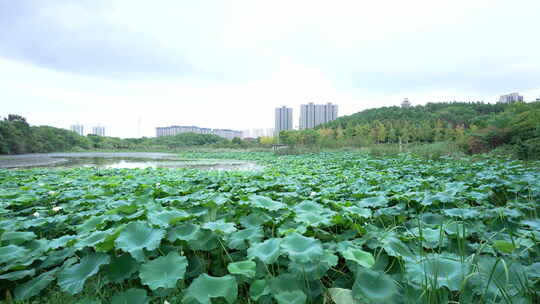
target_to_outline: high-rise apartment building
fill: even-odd
[[[75,132],[82,136],[84,136],[84,126],[81,124],[75,124],[70,126],[71,131]]]
[[[211,134],[230,139],[237,137],[242,138],[242,131],[231,130],[227,129],[221,129],[201,128],[194,126],[171,126],[167,127],[156,127],[156,137],[166,136],[170,136],[182,133],[189,133],[187,132],[202,134]]]
[[[293,129],[293,122],[292,124],[293,119],[292,118],[293,112],[292,108],[286,107],[287,106],[283,106],[275,109],[275,131],[278,135],[280,131],[289,130]]]
[[[403,108],[407,108],[411,107],[411,103],[408,98],[404,98],[404,99],[401,104],[402,109]]]
[[[105,136],[105,127],[103,126],[96,126],[92,128],[92,133],[90,133],[96,135],[101,136]]]
[[[510,103],[519,102],[523,102],[523,96],[519,95],[520,94],[516,92],[514,93],[507,94],[505,95],[501,95],[499,100],[498,103]]]
[[[338,110],[338,106],[331,103],[323,104],[316,104],[311,103],[307,104],[301,105],[300,114],[300,129],[307,129],[312,128],[318,125],[332,121],[337,118]]]

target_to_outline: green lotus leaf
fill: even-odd
[[[472,209],[468,209],[450,208],[452,209],[447,209],[443,210],[443,213],[451,217],[456,217],[464,219],[473,219],[478,217],[482,214],[476,210]]]
[[[343,207],[343,211],[344,210],[351,215],[352,215],[364,218],[369,218],[372,216],[372,212],[370,209],[366,208],[361,208],[357,206],[352,206],[348,207]]]
[[[108,252],[114,249],[115,247],[115,242],[118,237],[123,230],[125,226],[126,225],[122,224],[114,228],[109,229],[110,232],[108,234],[101,242],[96,244],[94,249],[98,252]]]
[[[202,228],[207,229],[216,232],[221,232],[227,234],[233,233],[237,230],[234,225],[235,224],[228,222],[223,221],[225,220],[220,220],[218,221],[208,222],[203,224]]]
[[[176,252],[170,252],[168,255],[157,258],[141,265],[139,276],[143,284],[147,285],[150,289],[155,290],[158,288],[174,288],[178,280],[183,279],[187,268],[187,261],[186,257],[180,255]]]
[[[234,232],[227,236],[228,244],[229,247],[235,249],[247,249],[247,241],[252,244],[260,242],[264,236],[264,233],[261,227],[253,227]]]
[[[540,279],[540,262],[537,262],[532,264],[527,267],[527,274],[529,278],[534,279]]]
[[[6,231],[1,235],[0,240],[11,244],[18,245],[19,245],[27,241],[29,241],[35,239],[36,237],[35,233],[31,232],[11,231]]]
[[[300,290],[297,290],[293,291],[285,291],[275,294],[274,297],[278,303],[279,304],[305,304],[307,299],[307,296]]]
[[[400,257],[407,260],[416,260],[417,256],[413,253],[409,247],[400,240],[394,237],[389,237],[383,240],[383,247],[389,256]]]
[[[410,230],[411,234],[416,238],[420,239],[422,236],[422,243],[423,247],[427,248],[431,248],[444,247],[447,242],[446,236],[443,229],[441,237],[441,229],[434,229],[423,227],[421,231],[417,227]]]
[[[91,233],[84,237],[80,237],[80,241],[76,242],[74,247],[78,250],[79,250],[86,247],[92,247],[98,244],[99,243],[104,242],[107,237],[111,234],[112,234],[112,229],[108,229],[110,230],[102,231],[95,231]]]
[[[186,223],[181,225],[173,227],[167,234],[167,239],[171,242],[175,242],[173,241],[180,240],[189,241],[197,239],[200,228],[199,226],[191,223]]]
[[[50,240],[48,244],[49,249],[55,249],[63,247],[66,247],[68,243],[69,243],[73,240],[77,240],[77,236],[75,235],[64,235],[62,237]]]
[[[503,253],[510,254],[516,249],[513,243],[505,241],[499,240],[493,242],[493,247],[497,249],[499,251]]]
[[[284,273],[270,279],[270,285],[273,295],[283,292],[292,292],[296,290],[302,290],[305,286],[305,278],[299,278],[292,274],[288,273]]]
[[[174,223],[185,219],[191,217],[191,215],[184,211],[180,210],[168,210],[160,211],[152,210],[147,215],[148,219],[151,224],[159,226],[166,229],[170,225]]]
[[[377,196],[365,198],[358,202],[359,207],[366,207],[375,208],[382,207],[386,207],[388,203],[388,200],[386,196]]]
[[[306,263],[290,262],[288,266],[288,271],[298,278],[303,279],[309,278],[311,280],[315,280],[320,279],[325,276],[330,268],[336,266],[338,262],[338,257],[330,251],[326,251],[317,263],[310,262]]]
[[[352,294],[352,290],[348,289],[338,288],[328,288],[328,293],[330,297],[335,304],[363,304],[359,301],[354,299]]]
[[[498,297],[502,297],[503,293],[512,294],[517,295],[524,286],[523,285],[527,280],[526,268],[521,265],[521,264],[500,258],[485,256],[480,256],[476,265],[476,275],[469,279],[475,287],[475,292],[478,294],[485,295],[492,298]]]
[[[357,271],[356,278],[352,290],[352,294],[354,299],[363,303],[369,304],[390,303],[396,303],[399,292],[398,287],[391,277],[384,273],[361,267]]]
[[[14,291],[15,299],[21,301],[29,298],[33,296],[37,295],[44,289],[52,282],[56,279],[56,275],[57,269],[55,269],[48,272],[46,272],[36,277],[29,281],[24,283],[17,286]]]
[[[280,209],[284,209],[288,206],[280,202],[278,202],[266,197],[258,195],[252,195],[249,197],[249,201],[252,206],[264,209],[271,211],[276,211]]]
[[[15,271],[7,273],[0,275],[0,280],[8,280],[13,281],[29,276],[34,276],[35,274],[35,269],[30,269],[26,270],[23,270]]]
[[[111,283],[119,283],[127,279],[134,273],[138,271],[139,267],[139,263],[128,254],[124,254],[118,257],[113,257],[109,265],[104,266],[104,272],[106,276]]]
[[[92,298],[93,297],[86,297],[76,302],[75,304],[100,304],[102,303],[101,300]]]
[[[368,268],[371,268],[375,263],[374,256],[370,253],[357,248],[349,247],[349,248],[341,252],[342,255],[345,259],[350,260],[355,262],[361,266]]]
[[[269,282],[265,279],[260,279],[262,280],[257,280],[252,283],[251,282],[249,293],[252,300],[258,301],[260,297],[271,294],[271,288]]]
[[[125,291],[117,293],[112,297],[111,304],[145,304],[149,303],[149,298],[148,300],[147,292],[143,289],[132,288]]]
[[[447,255],[443,255],[431,254],[417,262],[406,263],[406,273],[410,280],[417,283],[425,286],[438,288],[444,286],[453,291],[459,291],[466,276],[470,273],[470,263],[461,263],[458,257]]]
[[[312,226],[317,227],[323,225],[327,226],[331,225],[331,219],[328,215],[324,215],[312,213],[300,213],[296,215],[296,220],[299,222],[307,224],[308,226]]]
[[[228,275],[221,277],[213,277],[206,274],[202,274],[194,280],[188,288],[183,299],[184,302],[189,303],[191,302],[203,304],[211,304],[211,298],[225,298],[226,302],[231,304],[236,302],[238,291],[236,279],[232,276]]]
[[[218,242],[218,238],[217,234],[211,231],[207,230],[201,230],[197,232],[196,236],[197,237],[192,240],[188,241],[188,245],[194,250],[210,251],[213,250],[218,247],[219,243]]]
[[[144,261],[145,257],[143,249],[153,250],[159,247],[161,241],[166,231],[159,229],[154,229],[148,226],[145,222],[138,221],[136,222],[132,222],[126,225],[126,226],[115,241],[116,247],[130,253],[137,261]]]
[[[228,271],[232,274],[236,274],[243,275],[249,278],[251,278],[255,277],[256,271],[256,263],[252,261],[248,260],[246,261],[242,261],[231,263],[230,262],[227,266]]]
[[[256,258],[260,259],[263,263],[267,264],[271,264],[276,261],[280,254],[280,245],[283,239],[277,238],[273,238],[265,241],[261,243],[252,244],[247,252],[247,256],[251,259]]]
[[[243,217],[240,220],[240,224],[245,227],[248,228],[252,228],[259,227],[272,220],[272,219],[269,215],[262,213],[254,212],[256,213],[251,213],[250,215]]]
[[[528,226],[533,229],[540,232],[540,219],[533,219],[529,220],[523,220],[520,222],[524,225]]]
[[[91,232],[98,229],[99,226],[103,225],[103,224],[107,218],[106,216],[95,216],[97,217],[92,217],[88,219],[82,224],[78,226],[77,225],[77,229],[78,233],[82,234]]]
[[[71,248],[66,248],[64,249],[55,251],[51,251],[48,253],[46,257],[37,269],[47,269],[51,267],[51,266],[55,266],[59,264],[68,258],[74,256],[75,252],[75,250]]]
[[[314,262],[318,261],[323,254],[322,246],[320,241],[316,239],[308,237],[305,237],[297,233],[292,233],[284,238],[281,244],[281,249],[283,253],[287,253],[291,261],[301,263]]]
[[[110,258],[108,255],[100,253],[95,253],[83,257],[79,263],[66,268],[58,274],[58,284],[62,290],[71,294],[76,294],[82,291],[84,284],[88,278],[92,276],[98,272],[101,265],[109,264]]]
[[[219,206],[225,204],[228,200],[229,202],[229,198],[223,194],[217,194],[212,200],[215,204]]]
[[[25,259],[31,251],[32,250],[30,250],[26,248],[14,245],[7,245],[9,246],[0,247],[0,265],[3,264],[7,264],[11,263],[15,261],[20,261]]]

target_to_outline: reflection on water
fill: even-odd
[[[184,159],[176,161],[170,160],[156,160],[133,158],[114,158],[90,157],[88,158],[70,158],[67,162],[54,166],[59,167],[67,167],[71,168],[78,167],[118,168],[134,169],[138,168],[142,169],[147,168],[189,168],[205,170],[244,170],[251,171],[260,170],[262,167],[254,163],[241,161],[229,160],[200,160]]]

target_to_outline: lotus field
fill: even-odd
[[[223,171],[202,171],[190,169],[52,169],[0,170],[0,297],[7,303],[274,303],[285,304],[320,303],[540,303],[540,174],[537,163],[491,160],[445,159],[430,161],[407,155],[377,158],[355,153],[340,152],[295,156],[277,156],[261,153],[248,153],[220,156],[256,160],[265,168],[255,172]]]

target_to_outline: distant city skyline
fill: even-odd
[[[285,106],[280,106],[282,107],[275,108],[274,113],[275,113],[274,118],[275,122],[274,127],[274,135],[280,134],[279,133],[279,132],[287,130],[292,130],[293,128],[293,108]]]
[[[406,95],[415,106],[438,101],[474,101],[497,102],[502,94],[519,91],[527,102],[540,97],[540,42],[537,31],[540,0],[522,0],[517,3],[502,0],[482,1],[348,1],[329,2],[308,0],[260,2],[248,1],[185,1],[165,0],[154,3],[127,0],[71,1],[6,1],[0,1],[0,117],[15,113],[24,116],[31,125],[47,125],[69,129],[72,122],[79,122],[89,131],[97,119],[107,127],[107,135],[117,137],[155,136],[155,127],[179,124],[238,130],[274,127],[274,108],[284,104],[294,109],[293,122],[299,124],[300,104],[333,102],[339,105],[339,116],[348,115],[371,108],[398,106]]]
[[[330,103],[322,104],[315,104],[311,101],[310,103],[301,105],[300,108],[299,129],[308,129],[313,128],[319,125],[335,120],[338,116],[338,105]]]
[[[229,139],[232,139],[236,137],[241,138],[242,136],[242,132],[237,130],[225,129],[217,129],[207,128],[195,126],[186,126],[172,125],[174,126],[160,127],[156,127],[156,137],[178,135],[176,134],[187,133],[210,134],[215,135]]]

